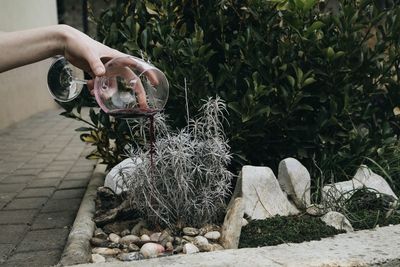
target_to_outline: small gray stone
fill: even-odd
[[[92,251],[93,254],[110,255],[115,255],[121,252],[121,250],[117,248],[111,248],[95,247],[97,248],[93,248]]]
[[[146,234],[143,234],[140,238],[141,241],[151,241],[150,237]]]
[[[158,242],[161,235],[161,232],[157,232],[150,235],[150,240],[154,242]]]
[[[131,252],[138,251],[140,250],[139,246],[135,245],[137,244],[132,243],[128,245],[128,251]]]
[[[129,253],[122,253],[118,255],[118,259],[122,261],[132,261],[144,259],[144,256],[139,252],[131,252]]]
[[[122,231],[120,235],[122,236],[120,237],[123,237],[129,235],[130,235],[130,230],[128,229],[126,229]]]
[[[197,253],[199,252],[199,248],[193,244],[192,243],[188,243],[183,246],[183,253],[186,254],[192,254]]]
[[[167,251],[173,251],[174,248],[172,242],[167,242],[165,245],[166,252]]]
[[[186,235],[182,237],[183,239],[189,242],[193,242],[194,238],[195,237],[190,236],[186,236]]]
[[[107,239],[108,235],[100,228],[97,228],[94,233],[94,237],[102,239]]]
[[[198,247],[200,251],[209,251],[210,249],[209,243],[207,238],[202,236],[196,236],[193,241],[193,244]]]
[[[119,242],[122,244],[127,245],[131,244],[132,243],[136,243],[141,240],[138,236],[134,235],[128,235],[123,237],[122,237]]]
[[[187,227],[183,228],[183,233],[188,236],[195,236],[199,234],[199,229],[191,227]]]
[[[115,243],[119,243],[119,242],[121,238],[119,235],[112,233],[109,235],[109,240]]]
[[[221,235],[220,232],[216,231],[212,231],[207,233],[203,236],[210,240],[215,241],[219,239]]]
[[[219,244],[215,243],[214,244],[210,244],[210,251],[213,251],[224,250],[224,247]]]
[[[175,247],[173,251],[173,254],[177,254],[182,252],[183,250],[183,246],[181,245],[179,245]]]
[[[207,232],[216,231],[220,231],[220,229],[221,227],[217,225],[212,224],[208,224],[204,226],[199,229],[199,235],[203,235],[207,233]]]

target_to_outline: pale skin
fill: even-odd
[[[25,65],[40,61],[58,55],[62,55],[73,65],[89,73],[92,77],[97,76],[102,76],[106,73],[104,63],[111,59],[121,57],[127,57],[128,55],[120,52],[96,41],[85,34],[67,25],[54,25],[52,26],[44,27],[14,32],[0,32],[0,53],[3,54],[0,58],[0,73]],[[91,90],[93,87],[93,81],[89,81],[88,85]]]

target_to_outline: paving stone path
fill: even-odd
[[[92,148],[84,145],[79,138],[79,133],[73,130],[84,125],[80,122],[59,116],[60,110],[54,110],[40,113],[11,127],[0,130],[0,266],[31,266],[51,266],[58,263],[68,235],[87,185],[92,174],[95,161],[86,160],[85,157]]]

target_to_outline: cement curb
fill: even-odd
[[[189,266],[193,267],[202,266],[214,267],[219,266],[247,266],[251,267],[264,266],[310,267],[315,266],[327,267],[342,266],[352,267],[357,266],[379,266],[392,267],[399,266],[400,258],[400,225],[396,225],[369,230],[365,230],[344,234],[340,234],[330,238],[325,238],[319,241],[312,241],[295,244],[291,243],[267,247],[239,249],[232,249],[205,253],[201,253],[186,255],[178,255],[153,259],[129,262],[112,262],[76,265],[75,267],[138,267],[161,266]]]
[[[93,172],[92,177],[89,183],[85,194],[83,198],[75,220],[67,240],[67,243],[62,254],[61,259],[58,265],[61,266],[67,266],[76,264],[87,263],[90,261],[91,257],[90,239],[96,226],[92,220],[95,212],[95,200],[98,186],[99,187],[104,184],[105,170],[106,166],[104,165],[97,164]]]

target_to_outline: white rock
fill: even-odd
[[[191,227],[184,227],[182,230],[185,235],[190,236],[195,236],[199,234],[199,229]]]
[[[365,187],[374,189],[379,192],[385,194],[392,196],[396,199],[398,199],[398,198],[384,178],[375,173],[366,166],[362,165],[357,171],[353,179],[358,181],[365,186]]]
[[[131,252],[139,251],[141,249],[134,243],[130,243],[128,246],[128,251]]]
[[[123,237],[119,240],[119,243],[126,245],[128,245],[134,243],[135,243],[141,240],[138,236],[134,235],[127,235]]]
[[[94,263],[99,263],[106,262],[105,256],[104,258],[102,255],[98,254],[92,254],[91,257],[91,262]]]
[[[246,224],[247,226],[249,222],[244,218],[242,218],[242,227],[246,226]]]
[[[233,203],[228,210],[226,215],[224,221],[221,232],[221,237],[220,242],[223,247],[227,249],[237,249],[239,244],[240,235],[243,222],[242,223],[244,212],[243,198],[239,197],[230,202]]]
[[[390,195],[396,199],[398,199],[384,178],[378,175],[371,170],[366,166],[362,165],[357,171],[353,179],[348,181],[340,182],[334,184],[330,184],[323,187],[322,191],[322,195],[323,203],[338,203],[339,200],[343,202],[352,196],[356,189],[360,189],[364,187],[372,189],[384,194]]]
[[[199,252],[199,248],[193,244],[191,243],[186,243],[183,247],[183,253],[186,254],[192,254],[197,253]]]
[[[287,193],[293,200],[297,207],[303,209],[310,205],[310,186],[311,180],[310,175],[307,169],[297,160],[293,158],[286,158],[280,162],[279,166],[278,177],[278,181],[283,191]]]
[[[133,171],[137,165],[142,163],[142,160],[139,158],[135,158],[133,159],[129,158],[124,160],[118,164],[113,168],[110,171],[107,175],[105,179],[104,186],[111,188],[116,194],[120,194],[122,192],[127,190],[126,181],[127,177],[129,177],[133,172]]]
[[[92,253],[94,254],[109,255],[115,255],[121,252],[121,250],[117,248],[108,248],[100,247],[96,247],[92,249]]]
[[[220,232],[216,231],[212,231],[207,233],[203,236],[210,240],[213,240],[214,241],[219,239],[221,235]]]
[[[150,241],[150,237],[146,234],[144,234],[140,237],[141,241]]]
[[[119,235],[112,233],[110,233],[109,236],[109,240],[115,243],[119,243],[119,242],[121,238]]]
[[[252,219],[264,219],[278,215],[285,216],[298,214],[299,212],[295,206],[288,200],[286,194],[283,193],[275,176],[270,168],[266,167],[244,166],[241,173],[242,183],[242,194],[245,213]]]
[[[164,247],[159,244],[155,243],[146,243],[141,247],[140,252],[144,257],[145,258],[152,258],[157,257],[157,256],[165,251]]]
[[[342,214],[338,212],[332,211],[331,211],[322,216],[321,219],[322,221],[326,223],[326,224],[335,228],[336,229],[340,230],[344,230],[347,232],[353,232],[354,230],[351,224],[347,218]]]
[[[196,236],[193,241],[193,244],[198,247],[200,251],[209,251],[210,249],[208,239],[202,236]]]

